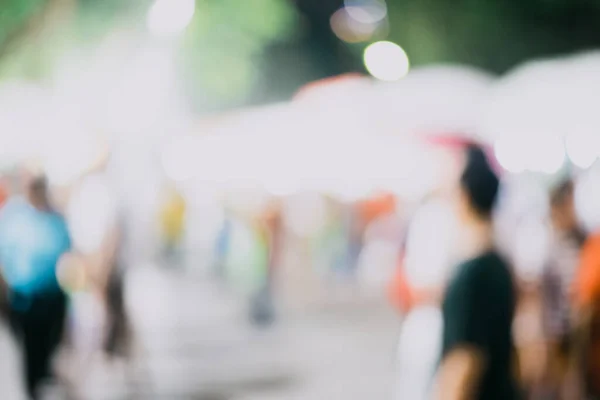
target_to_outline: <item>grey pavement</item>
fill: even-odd
[[[397,335],[399,326],[397,316],[381,301],[354,298],[327,305],[315,306],[302,311],[280,310],[277,322],[270,328],[254,328],[247,322],[246,303],[243,296],[236,296],[198,274],[149,268],[140,268],[130,274],[128,281],[128,302],[134,319],[137,341],[135,363],[135,385],[128,384],[123,369],[99,363],[85,387],[86,397],[91,399],[240,400],[323,400],[392,399]],[[0,381],[3,394],[9,393],[7,400],[19,399],[15,394],[18,387],[13,347],[8,343],[7,335],[0,332]]]

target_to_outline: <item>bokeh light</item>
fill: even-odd
[[[147,25],[149,30],[154,34],[161,37],[169,37],[174,36],[183,32],[191,22],[195,13],[195,0],[156,0],[149,11],[147,19]]]
[[[571,162],[579,168],[586,169],[592,166],[598,157],[598,152],[597,141],[595,141],[592,135],[588,135],[577,133],[568,134],[565,140],[565,143],[567,154]]]
[[[102,177],[98,176],[94,176],[86,179],[74,193],[68,206],[67,215],[72,238],[76,249],[84,253],[90,253],[98,250],[102,244],[106,234],[109,232],[110,224],[116,219],[116,199],[110,188],[109,183]]]
[[[537,171],[548,174],[553,174],[559,171],[564,164],[566,157],[564,142],[559,136],[550,136],[538,141],[538,151],[533,150],[530,155],[532,163],[531,170]]]
[[[542,270],[547,256],[550,243],[549,233],[544,220],[533,215],[522,222],[513,233],[515,236],[514,245],[514,262],[519,274],[528,280],[534,281],[541,276]]]
[[[443,200],[434,199],[423,204],[413,217],[406,243],[405,267],[408,279],[416,287],[434,287],[442,281],[452,267],[453,252],[456,247],[456,239],[455,234],[458,226],[450,203]],[[422,268],[425,264],[429,268]]]
[[[365,24],[372,24],[380,22],[387,17],[387,6],[385,0],[345,0],[344,2],[346,11],[349,16],[356,21]]]
[[[502,138],[497,140],[494,147],[496,157],[502,168],[512,173],[519,173],[525,171],[526,167],[525,159],[523,157],[523,148],[516,140],[508,138]]]
[[[199,147],[199,139],[192,136],[186,136],[177,138],[170,142],[165,148],[162,155],[162,164],[167,177],[175,181],[184,181],[192,178],[197,171],[198,151]]]
[[[330,22],[331,28],[335,35],[341,40],[348,43],[356,43],[365,42],[371,40],[379,28],[380,24],[378,23],[365,23],[358,21],[350,16],[348,8],[339,8],[331,17]]]
[[[564,142],[561,137],[554,135],[529,135],[525,134],[520,136],[514,135],[498,139],[495,143],[494,148],[496,157],[501,166],[506,170],[513,173],[520,173],[526,171],[542,173],[551,175],[556,173],[563,167],[566,157]]]
[[[408,74],[410,67],[410,63],[407,55],[403,49],[397,44],[387,41],[380,41],[370,45],[365,49],[364,56],[364,63],[369,73],[377,79],[385,81],[395,81],[400,79]]]

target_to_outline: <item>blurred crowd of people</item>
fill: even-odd
[[[543,225],[548,241],[545,251],[528,260],[542,265],[538,274],[531,274],[532,266],[520,265],[514,248],[500,246],[497,220],[505,217],[497,210],[501,195],[500,181],[485,152],[468,145],[460,150],[464,163],[449,186],[424,203],[411,220],[397,271],[389,287],[390,298],[405,317],[399,352],[400,360],[398,398],[433,398],[432,389],[440,399],[594,399],[600,395],[599,335],[600,309],[600,236],[583,228],[576,206],[576,179],[568,177],[553,186],[548,193],[549,212]],[[537,238],[520,238],[533,246]],[[421,353],[409,347],[411,342]],[[515,236],[517,231],[503,233]]]
[[[504,178],[484,147],[461,140],[444,144],[444,177],[434,191],[415,205],[386,192],[363,199],[344,200],[320,194],[272,197],[251,211],[237,209],[222,199],[218,206],[222,214],[209,240],[210,271],[229,286],[239,289],[247,297],[249,320],[261,327],[275,322],[281,295],[286,290],[308,291],[298,271],[306,272],[327,285],[332,283],[387,290],[389,300],[404,317],[399,349],[399,398],[424,399],[592,399],[600,396],[600,233],[584,229],[576,206],[577,178],[568,176],[547,191],[548,212],[541,222],[548,243],[544,252],[528,258],[519,257],[523,238],[500,244],[498,226],[506,217],[500,212]],[[17,339],[22,357],[24,386],[30,399],[38,399],[45,382],[60,382],[75,395],[96,362],[131,361],[133,330],[126,308],[124,281],[130,261],[128,215],[117,197],[104,165],[88,172],[68,188],[51,188],[43,174],[33,167],[6,175],[0,187],[0,223],[1,313]],[[190,222],[194,200],[171,184],[157,216],[162,242],[164,265],[183,264],[188,225],[204,224],[206,220]],[[53,360],[60,349],[68,361],[54,369]],[[542,265],[537,274],[525,264],[530,262]]]

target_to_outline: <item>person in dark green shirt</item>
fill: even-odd
[[[493,250],[492,215],[499,189],[499,180],[488,162],[484,152],[476,146],[470,146],[467,150],[457,198],[457,212],[464,235],[461,256],[464,261],[458,265],[443,297],[442,309],[444,324],[441,360],[438,383],[439,399],[510,400],[518,398],[518,390],[513,370],[514,349],[512,335],[512,323],[515,311],[516,295],[511,271],[506,262]]]

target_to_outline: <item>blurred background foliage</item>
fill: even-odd
[[[367,43],[346,44],[333,34],[330,24],[330,16],[343,5],[343,0],[197,0],[195,19],[178,45],[179,63],[185,93],[196,111],[205,112],[289,98],[304,84],[312,80],[346,72],[363,72],[362,52]],[[495,73],[502,73],[528,59],[574,52],[600,46],[600,0],[501,0],[491,1],[469,0],[387,0],[389,30],[387,38],[399,44],[407,51],[413,66],[435,63],[455,62],[474,65]],[[150,4],[148,0],[0,0],[0,79],[19,78],[45,79],[52,71],[58,59],[72,48],[80,46],[92,47],[115,27],[144,28],[144,14]]]

